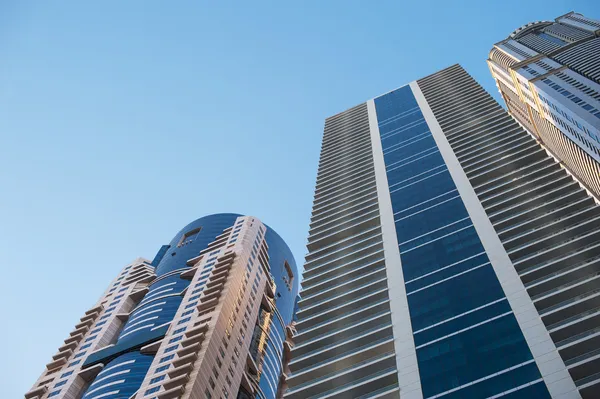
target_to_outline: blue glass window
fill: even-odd
[[[160,386],[156,387],[154,387],[149,389],[145,391],[145,396],[159,391],[160,390]]]
[[[413,330],[419,330],[489,303],[504,297],[503,291],[497,279],[493,267],[489,264],[417,292],[408,296],[408,300]]]
[[[157,382],[161,381],[165,379],[165,375],[160,375],[162,376],[156,377],[151,379],[150,384],[153,384]]]
[[[496,373],[532,359],[531,354],[514,316],[511,314],[431,344],[417,350],[423,393],[425,397],[432,396],[466,384],[483,377]],[[539,370],[535,378],[540,377]]]
[[[170,355],[162,358],[159,363],[162,363],[170,360],[174,358],[175,357],[174,353],[173,355]]]
[[[175,335],[185,331],[187,327],[183,327],[181,328],[180,328],[174,331],[173,334]]]
[[[465,386],[450,395],[454,397],[474,398],[492,396],[541,378],[535,362],[527,368],[521,364],[532,359],[531,354],[464,204],[409,86],[405,86],[375,99],[375,104],[402,266],[424,397],[429,397]],[[512,367],[520,367],[520,375],[509,372]],[[486,377],[480,384],[470,384]]]
[[[184,338],[183,337],[181,334],[180,336],[170,339],[168,343],[170,344],[176,342],[180,341]]]
[[[171,366],[169,365],[163,365],[165,366],[161,366],[156,369],[155,372],[156,373],[166,370]]]

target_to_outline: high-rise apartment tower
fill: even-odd
[[[600,200],[600,21],[571,12],[551,21],[539,21],[528,24],[511,33],[507,39],[495,44],[489,55],[488,65],[511,115],[533,135],[586,187]]]
[[[217,214],[198,219],[181,230],[168,245],[162,247],[153,261],[140,258],[125,267],[94,306],[88,310],[58,350],[30,391],[25,394],[26,399],[72,399],[273,398],[280,397],[283,391],[293,332],[293,315],[298,288],[296,266],[290,250],[277,233],[253,217],[230,214]]]
[[[285,399],[323,398],[559,398],[600,398],[600,207],[572,177],[457,64],[326,119],[300,301]]]

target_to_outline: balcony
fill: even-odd
[[[303,327],[302,332],[295,335],[294,340],[296,345],[294,349],[301,351],[304,344],[344,329],[345,328],[352,328],[351,326],[359,323],[372,317],[388,313],[390,311],[388,299],[384,299],[374,303],[370,303],[364,306],[355,309],[338,317],[326,320],[320,323],[313,325],[309,328]]]
[[[549,229],[545,231],[546,234],[540,233],[541,236],[513,249],[508,252],[511,259],[516,260],[526,257],[533,252],[538,252],[565,242],[571,240],[575,240],[579,237],[582,237],[595,230],[600,226],[600,218],[596,218],[588,219],[576,224],[569,225],[566,223],[562,223],[556,226],[551,230]]]
[[[307,317],[304,315],[299,315],[300,321],[297,323],[298,329],[305,330],[324,322],[335,319],[339,316],[350,314],[355,310],[361,309],[366,306],[374,304],[384,300],[388,300],[388,292],[387,287],[376,291],[372,292],[339,306],[318,313],[313,316]]]
[[[366,273],[376,270],[385,268],[384,258],[382,249],[373,256],[369,256],[347,264],[339,266],[331,270],[327,270],[321,274],[317,275],[310,281],[303,281],[302,298],[309,298],[323,290],[325,290],[333,283],[343,283]]]
[[[504,232],[499,236],[503,241],[504,247],[508,251],[553,232],[557,226],[566,227],[578,224],[590,218],[594,218],[600,215],[600,209],[587,201],[579,201],[562,208],[557,209],[511,228],[509,232]]]
[[[544,309],[540,314],[545,325],[551,327],[558,323],[566,320],[581,313],[600,307],[600,288],[594,290],[557,304],[549,308]]]
[[[343,240],[350,236],[352,236],[376,226],[379,226],[380,222],[379,217],[379,212],[374,212],[367,220],[367,216],[363,216],[357,220],[353,220],[336,230],[327,235],[319,235],[319,239],[310,237],[307,247],[311,252]]]
[[[600,254],[600,243],[596,244],[591,244],[580,248],[557,259],[542,263],[523,270],[519,273],[524,284],[527,285],[530,283],[553,276],[564,271],[571,267],[581,265],[589,262],[593,262]]]
[[[596,230],[597,231],[587,232],[573,238],[570,238],[561,242],[555,243],[552,247],[543,249],[518,260],[513,262],[518,272],[520,272],[539,265],[546,262],[550,262],[566,254],[574,253],[594,245],[600,241],[600,231]]]
[[[337,279],[335,283],[330,283],[327,288],[315,293],[310,296],[303,296],[299,303],[300,309],[316,303],[322,302],[335,297],[340,294],[354,290],[372,282],[386,278],[386,274],[385,267],[382,267],[377,270],[373,270],[350,279]]]
[[[331,378],[339,377],[342,373],[346,376],[348,372],[362,370],[362,374],[371,373],[375,371],[374,367],[378,360],[394,352],[393,341],[392,337],[371,342],[366,345],[359,347],[355,347],[353,352],[340,355],[312,365],[312,366],[292,374],[288,379],[289,393],[300,392],[302,388],[306,389],[310,385],[315,385],[326,380],[331,381]],[[359,367],[368,363],[371,363],[369,367]],[[354,377],[361,374],[355,373]],[[304,397],[308,396],[298,396],[298,398]],[[337,386],[338,380],[334,386]],[[302,393],[306,395],[307,391]]]
[[[385,289],[387,290],[387,279],[385,278],[385,274],[380,274],[378,279],[366,282],[365,284],[348,291],[344,291],[335,296],[316,302],[309,306],[302,307],[298,313],[298,318],[304,318],[326,312],[338,306],[342,306],[352,301],[362,298],[370,293]]]
[[[385,326],[391,326],[391,314],[389,310],[385,310],[375,314],[369,314],[368,317],[362,319],[355,322],[349,322],[347,325],[337,329],[329,328],[327,332],[304,341],[299,345],[293,347],[293,360],[299,360],[310,354],[318,352],[337,344],[351,339],[381,328]]]
[[[337,254],[339,256],[324,259],[323,262],[315,263],[309,269],[305,268],[304,279],[310,279],[327,272],[335,270],[347,265],[352,264],[361,259],[367,259],[374,256],[382,251],[382,242],[380,236],[375,239],[365,243],[364,242],[356,246],[346,247],[344,251]]]

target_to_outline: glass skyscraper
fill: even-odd
[[[570,12],[551,21],[537,21],[523,26],[511,33],[508,38],[494,45],[489,56],[488,65],[510,113],[516,119],[557,158],[600,200],[600,21],[574,12]]]
[[[169,244],[162,247],[153,261],[140,258],[125,267],[94,306],[86,312],[53,357],[36,383],[24,396],[28,399],[56,398],[77,399],[278,398],[285,386],[285,377],[293,332],[293,315],[298,289],[297,269],[290,250],[277,233],[256,218],[234,214],[217,214],[201,218],[184,227]]]
[[[296,329],[285,398],[547,398],[600,398],[600,207],[576,181],[457,64],[328,118],[325,124]]]

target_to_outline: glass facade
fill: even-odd
[[[131,396],[141,385],[153,360],[153,356],[140,354],[139,348],[144,344],[161,338],[166,332],[169,324],[180,307],[184,291],[190,285],[190,280],[181,278],[181,273],[189,269],[185,262],[193,258],[226,229],[233,226],[240,214],[218,214],[201,218],[187,225],[173,239],[169,245],[162,246],[152,263],[155,268],[156,278],[143,298],[130,315],[122,329],[115,344],[90,356],[87,360],[85,366],[101,362],[107,364],[87,389],[83,398],[93,398],[104,393],[106,398]],[[267,338],[263,349],[264,353],[261,376],[259,382],[262,393],[261,397],[272,398],[276,397],[282,370],[283,344],[286,338],[285,326],[292,322],[293,312],[298,294],[298,284],[288,284],[289,276],[286,264],[297,274],[297,268],[291,252],[281,237],[267,226],[265,238],[267,243],[271,276],[276,284],[276,289],[274,315],[267,326]],[[199,273],[207,274],[207,278],[200,278],[200,282],[191,288],[199,298],[214,263],[209,261]]]
[[[425,398],[429,397],[478,398],[496,395],[514,388],[530,385],[527,389],[520,389],[506,397],[550,397],[531,353],[447,167],[409,86],[405,86],[375,99],[375,104],[395,223],[423,394]]]

